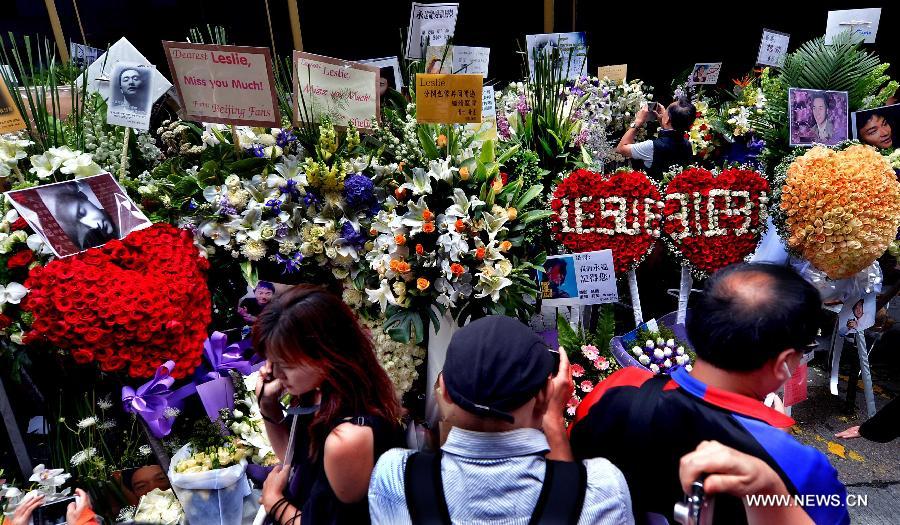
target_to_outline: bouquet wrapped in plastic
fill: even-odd
[[[185,445],[173,457],[168,474],[171,484],[183,507],[185,515],[189,523],[199,523],[211,525],[241,525],[244,509],[244,499],[252,491],[246,476],[247,462],[245,458],[249,452],[241,447],[229,446],[219,447],[215,450],[194,452],[190,445]]]

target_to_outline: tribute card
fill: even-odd
[[[689,83],[693,85],[714,85],[718,82],[718,78],[721,70],[722,62],[717,63],[696,63],[689,78]]]
[[[422,59],[425,46],[446,44],[448,40],[454,33],[459,7],[459,3],[436,3],[428,4],[413,2],[408,29],[406,49],[406,58],[413,59]]]
[[[618,297],[612,251],[604,250],[547,257],[544,267],[545,273],[538,276],[544,306],[584,305],[617,302]]]
[[[587,58],[586,47],[586,34],[582,32],[573,32],[569,33],[557,33],[526,35],[526,50],[530,72],[533,78],[535,52],[549,54],[558,49],[560,74],[563,78],[572,79],[586,73]]]
[[[110,94],[107,111],[107,123],[147,131],[149,128],[150,118],[153,101],[151,97],[155,66],[149,66],[137,63],[118,62],[112,70]]]
[[[89,92],[98,92],[105,100],[109,99],[113,67],[120,62],[126,62],[151,65],[150,61],[143,56],[128,40],[123,37],[92,63],[84,74],[87,78],[87,88]],[[151,95],[152,99],[151,104],[167,92],[173,85],[156,69],[153,78],[153,85]],[[78,79],[79,86],[82,80]]]
[[[457,72],[454,66],[454,54],[455,46],[446,45],[434,46],[427,46],[425,61],[425,73],[432,74],[449,74]]]
[[[294,117],[296,122],[318,122],[328,115],[335,126],[344,127],[350,122],[358,129],[372,129],[378,121],[380,110],[379,83],[379,68],[375,66],[365,65],[307,53],[294,51],[295,76],[294,81],[295,100]]]
[[[87,67],[98,59],[103,53],[102,49],[92,47],[82,44],[71,42],[70,45],[70,54],[72,62],[79,68],[83,68]]]
[[[164,41],[163,45],[179,96],[185,111],[185,119],[201,122],[267,127],[281,127],[281,117],[275,85],[271,56],[268,48],[218,45],[209,45]]]
[[[468,74],[479,74],[483,77],[487,77],[488,73],[490,53],[490,48],[485,47],[453,46],[453,73]]]
[[[26,128],[26,124],[23,119],[19,111],[5,82],[0,77],[0,133],[8,133],[22,130]]]
[[[477,74],[451,74],[447,75],[419,74],[416,77],[416,118],[418,123],[438,123],[442,124],[459,123],[466,124],[481,123],[482,115],[482,76]]]
[[[845,31],[850,31],[859,36],[863,39],[863,43],[875,43],[881,15],[881,8],[867,8],[865,9],[856,9],[833,11],[829,11],[827,20],[825,36],[825,43],[830,44],[835,36]]]
[[[782,67],[788,50],[788,46],[790,39],[789,34],[767,29],[763,29],[762,37],[757,59],[757,64],[767,66]]]
[[[599,79],[607,78],[610,80],[619,82],[624,84],[626,82],[627,72],[627,64],[616,65],[602,66],[598,67],[598,73],[597,75]]]

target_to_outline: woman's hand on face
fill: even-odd
[[[265,404],[270,407],[275,406],[284,393],[284,389],[280,380],[274,377],[273,371],[271,363],[267,361],[260,369],[260,381],[257,382],[256,389],[256,394],[261,404]]]
[[[26,501],[19,504],[13,514],[10,523],[12,525],[29,525],[31,521],[32,513],[45,502],[45,496],[41,494],[35,497],[30,498]]]

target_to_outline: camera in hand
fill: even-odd
[[[74,503],[76,500],[75,496],[71,496],[42,505],[35,510],[32,515],[33,525],[57,525],[66,523],[66,512],[70,503]]]
[[[674,517],[676,522],[685,525],[701,525],[712,524],[714,501],[712,497],[707,498],[703,487],[706,474],[704,474],[691,484],[691,493],[685,497],[685,501],[674,504]]]
[[[660,103],[656,102],[647,102],[647,109],[649,113],[648,118],[649,120],[654,121],[657,119],[657,109]]]

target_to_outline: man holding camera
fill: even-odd
[[[691,373],[679,368],[669,376],[656,376],[638,367],[625,368],[598,385],[579,406],[569,435],[575,458],[606,457],[623,472],[631,490],[635,517],[660,513],[672,521],[674,503],[680,500],[685,489],[702,474],[708,475],[702,482],[705,493],[718,493],[713,510],[714,523],[849,523],[845,489],[824,454],[795,440],[789,433],[783,431],[795,423],[790,417],[763,404],[767,395],[779,389],[791,376],[818,332],[822,301],[817,290],[789,268],[767,264],[737,264],[719,271],[708,280],[703,294],[693,302],[686,326],[697,358]],[[730,487],[723,487],[724,473],[732,477]]]
[[[675,165],[685,166],[691,163],[693,157],[692,148],[686,136],[693,124],[696,117],[696,108],[687,97],[680,97],[666,108],[657,102],[649,102],[647,106],[638,111],[635,120],[626,131],[616,148],[616,152],[627,158],[642,161],[649,177],[659,180],[666,171]],[[660,128],[657,138],[635,143],[638,130],[650,120],[659,120]]]

